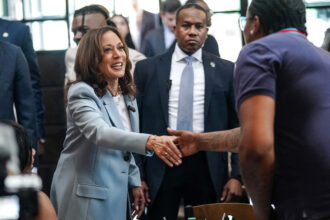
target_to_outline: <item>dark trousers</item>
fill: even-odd
[[[180,166],[171,168],[172,167],[167,167],[165,173],[162,184],[156,196],[155,201],[152,201],[152,205],[148,208],[148,220],[170,220],[177,220],[179,205],[182,197],[185,205],[197,205],[216,202],[218,194],[216,195],[210,176],[205,152],[200,152],[197,154],[183,159],[183,162]]]

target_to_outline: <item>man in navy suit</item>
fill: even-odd
[[[175,35],[178,43],[166,53],[137,63],[134,76],[138,92],[138,101],[140,117],[140,131],[144,133],[151,133],[159,135],[167,134],[166,128],[181,129],[185,118],[190,115],[190,119],[186,120],[194,132],[203,132],[229,129],[238,126],[238,122],[234,106],[233,81],[233,63],[222,59],[201,49],[207,35],[208,29],[206,25],[206,10],[196,4],[189,4],[177,9]],[[240,196],[242,192],[240,181],[234,178],[229,178],[228,167],[228,153],[210,152],[201,152],[183,159],[182,165],[174,168],[168,168],[162,161],[155,157],[147,158],[136,156],[137,163],[139,167],[147,201],[151,203],[148,212],[148,218],[154,220],[162,219],[172,220],[177,219],[178,209],[182,197],[185,204],[194,205],[217,202],[219,198],[223,201],[230,201],[233,197]],[[232,172],[230,177],[235,177],[239,172],[237,154],[233,154],[231,160]],[[192,85],[191,92],[187,92],[186,85]],[[188,95],[190,101],[182,98],[181,94]],[[182,108],[187,107],[183,103],[190,107],[181,114]],[[184,60],[193,60],[187,63]]]
[[[17,119],[18,123],[22,125],[28,132],[31,137],[35,136],[35,115],[34,106],[30,103],[33,103],[33,95],[28,65],[24,56],[20,48],[6,42],[0,41],[0,98],[1,102],[0,109],[0,119],[7,119],[15,121],[13,106],[15,106],[16,110]]]
[[[37,58],[34,50],[32,41],[30,31],[28,26],[20,22],[16,21],[11,21],[5,20],[0,18],[0,39],[4,41],[8,42],[20,47],[24,54],[27,61],[32,85],[33,96],[33,100],[29,101],[31,106],[32,104],[35,110],[35,114],[36,122],[34,130],[35,136],[33,137],[35,144],[37,140],[44,142],[44,122],[43,124],[44,116],[44,111],[42,103],[42,96],[40,86],[40,76],[37,62]]]
[[[172,45],[175,39],[175,35],[173,33],[176,21],[175,16],[176,18],[176,11],[180,8],[181,4],[179,0],[167,0],[161,4],[161,9],[160,16],[162,20],[163,25],[160,27],[155,29],[148,32],[143,40],[141,52],[147,57],[151,57],[165,53],[168,48]]]

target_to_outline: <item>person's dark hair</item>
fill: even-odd
[[[107,25],[112,27],[117,28],[116,24],[110,19],[107,19],[106,22]]]
[[[89,5],[74,11],[74,17],[78,16],[79,15],[93,14],[97,13],[102,14],[107,20],[109,17],[109,13],[107,9],[103,6],[95,4],[91,5]]]
[[[204,12],[207,20],[207,13],[205,9],[199,5],[194,3],[192,4],[186,4],[182,6],[177,10],[176,17],[176,24],[178,24],[179,16],[180,12],[184,9],[192,8],[200,10]]]
[[[205,5],[207,8],[202,7],[205,9],[205,10],[207,14],[207,26],[210,27],[212,23],[211,22],[211,18],[212,14],[207,4],[204,0],[187,0],[185,4],[192,4],[205,3],[201,5]]]
[[[205,1],[203,0],[188,0],[184,3],[187,4],[197,4],[199,2],[204,2],[205,4]]]
[[[330,51],[330,28],[328,28],[325,33],[324,41],[322,45],[322,48],[328,51],[329,53]]]
[[[187,5],[188,4],[197,4],[195,3],[202,1],[200,2],[205,2],[202,0],[187,0],[185,4]]]
[[[172,13],[177,11],[181,6],[181,2],[178,0],[167,0],[163,2],[162,1],[161,7],[161,11],[166,12]]]
[[[5,124],[13,128],[15,135],[17,143],[18,151],[18,158],[20,162],[20,170],[22,171],[28,166],[32,163],[32,147],[29,135],[28,134],[24,127],[14,121],[2,119],[0,122],[1,123]]]
[[[306,13],[305,6],[302,0],[253,0],[250,5],[248,9],[251,18],[258,16],[263,29],[265,35],[277,32],[283,29],[288,28],[296,28],[303,33],[307,34],[305,23],[306,23]]]
[[[127,46],[132,49],[136,49],[134,44],[132,38],[130,31],[128,20],[122,15],[116,14],[114,15],[109,19],[115,18],[114,17],[118,16],[124,19],[125,22],[128,28],[128,33],[125,38],[125,41]],[[115,26],[116,28],[116,25]]]
[[[122,94],[129,94],[135,96],[136,92],[135,85],[130,71],[132,66],[132,65],[129,59],[129,55],[127,46],[125,42],[116,28],[110,26],[106,26],[101,28],[88,31],[82,39],[79,45],[75,61],[75,64],[74,68],[77,76],[77,80],[73,83],[81,81],[86,83],[90,85],[94,90],[96,94],[100,97],[106,93],[107,85],[104,75],[99,69],[99,63],[101,63],[103,58],[103,52],[101,44],[101,39],[103,35],[107,32],[112,32],[118,36],[122,42],[124,46],[124,50],[126,54],[126,60],[125,73],[123,77],[119,79],[119,84]],[[69,87],[72,83],[68,85]]]

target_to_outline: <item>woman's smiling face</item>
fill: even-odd
[[[126,59],[127,56],[124,49],[124,45],[120,38],[113,32],[109,31],[102,36],[101,40],[101,44],[103,55],[102,60],[99,64],[99,70],[104,74],[107,81],[116,80],[124,76],[125,73]]]

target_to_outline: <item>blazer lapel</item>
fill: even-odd
[[[129,109],[128,107],[128,112],[129,114],[131,127],[133,132],[139,132],[138,118],[137,107],[132,100],[134,99],[128,95],[125,95],[124,97],[126,105],[126,106],[130,106],[133,108]]]
[[[172,50],[160,57],[160,62],[157,66],[157,70],[156,72],[158,80],[158,87],[160,95],[161,107],[166,124],[167,127],[168,125],[168,110],[169,92],[171,84],[169,79],[170,75],[171,67],[171,60],[173,52]]]
[[[124,129],[124,127],[121,120],[121,117],[116,106],[113,98],[109,91],[107,91],[105,95],[102,98],[103,103],[107,112],[111,122],[113,125],[114,126],[121,129]]]
[[[205,124],[207,120],[209,105],[210,107],[210,103],[212,96],[212,92],[214,84],[214,76],[216,68],[216,62],[215,62],[208,56],[203,52],[202,53],[202,57],[204,70],[205,78],[205,91],[204,110],[204,127],[206,127]]]
[[[160,33],[160,40],[159,44],[160,48],[160,51],[166,51],[165,39],[164,34],[164,27],[162,27]]]

